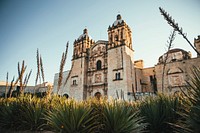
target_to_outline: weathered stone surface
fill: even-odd
[[[169,51],[164,74],[164,87],[162,90],[162,75],[164,61],[166,57],[166,53],[158,58],[158,64],[152,67],[147,68],[143,68],[143,60],[139,60],[134,62],[134,51],[132,47],[132,37],[130,28],[122,18],[119,14],[116,21],[108,28],[108,41],[101,40],[94,42],[90,37],[87,30],[85,28],[83,34],[79,38],[74,41],[74,45],[72,62],[72,66],[70,71],[64,73],[65,77],[63,82],[66,81],[66,85],[62,86],[58,94],[68,94],[69,96],[78,100],[83,100],[96,95],[97,94],[101,94],[101,96],[106,96],[114,98],[124,98],[125,100],[129,100],[133,99],[134,93],[141,94],[147,92],[157,92],[170,93],[172,94],[178,91],[180,87],[184,87],[187,83],[185,81],[189,79],[189,75],[191,75],[191,70],[193,66],[200,66],[200,57],[192,58],[190,52],[180,49],[173,49]],[[200,52],[200,35],[194,42],[196,49]],[[54,93],[57,86],[57,77],[55,74]]]

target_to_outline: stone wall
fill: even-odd
[[[88,61],[89,61],[88,63],[87,78],[87,98],[92,97],[94,97],[97,92],[98,94],[98,92],[103,96],[107,95],[107,59],[107,53],[106,49],[107,41],[97,41],[90,49]]]
[[[62,84],[58,93],[61,95],[65,94],[66,93],[64,88],[65,88],[64,84],[65,84],[67,78],[70,71],[68,70],[69,71],[64,71],[63,73],[63,77]],[[54,84],[53,89],[53,93],[57,93],[58,85],[59,72],[58,74],[57,72],[54,76],[54,81],[53,86]]]
[[[141,83],[142,85],[142,91],[140,92],[152,92],[157,91],[154,89],[156,89],[154,85],[155,83],[156,85],[155,69],[154,67],[148,67],[150,68],[145,68],[142,70],[143,76]]]
[[[164,87],[162,90],[162,80],[163,64],[156,65],[155,68],[156,76],[157,80],[157,84],[158,92],[168,93],[172,93],[172,94],[177,91],[180,91],[180,87],[184,88],[186,86],[186,82],[184,82],[189,80],[189,75],[193,74],[192,73],[191,71],[194,65],[195,66],[200,67],[200,58],[193,58],[191,59],[185,60],[173,62],[167,63],[166,66],[164,74]]]
[[[113,48],[108,50],[108,96],[110,96],[113,98],[117,98],[117,94],[120,95],[123,91],[124,95],[124,98],[127,99],[127,96],[128,92],[132,92],[132,84],[134,80],[134,70],[133,55],[133,51],[129,48],[126,46],[120,46],[122,47]],[[117,77],[117,73],[118,75],[120,72],[120,78]]]

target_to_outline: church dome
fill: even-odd
[[[118,26],[119,25],[124,24],[125,21],[123,20],[120,14],[118,14],[116,18],[117,18],[112,25],[112,27]]]
[[[191,53],[186,51],[182,49],[176,48],[177,49],[172,49],[167,52],[161,56],[159,57],[158,64],[160,64],[164,63],[164,62],[166,59],[167,58],[166,64],[167,63],[177,61],[179,61],[189,59],[191,58]],[[168,53],[168,57],[166,57],[167,55]]]
[[[88,30],[86,28],[83,30],[83,34],[81,34],[77,40],[81,40],[85,38],[87,38],[91,39],[91,37],[88,33]]]

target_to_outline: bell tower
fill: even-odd
[[[79,38],[74,41],[74,49],[73,56],[73,60],[83,57],[85,57],[87,54],[87,49],[89,49],[94,42],[91,38],[88,33],[88,31],[89,30],[85,29],[83,30],[83,34],[80,35]]]
[[[132,92],[134,84],[133,85],[134,77],[134,61],[133,57],[134,51],[132,47],[132,37],[130,28],[122,18],[120,14],[118,14],[116,19],[112,25],[108,27],[108,45],[107,50],[108,60],[107,58],[108,64],[108,96],[110,96],[114,98],[119,98],[120,95],[124,97],[120,97],[126,100],[130,99],[129,98],[128,94]]]
[[[74,49],[73,53],[71,71],[70,69],[69,76],[67,82],[68,82],[66,88],[69,88],[68,94],[74,98],[78,100],[82,100],[86,99],[87,90],[86,86],[87,82],[87,76],[88,62],[88,58],[89,52],[88,54],[89,49],[93,44],[94,42],[89,35],[87,29],[84,29],[82,34],[74,41]]]
[[[112,25],[113,26],[109,26],[108,31],[108,40],[109,42],[108,49],[111,48],[117,47],[120,46],[125,45],[129,48],[132,49],[132,38],[131,31],[129,27],[123,19],[122,21],[122,18],[120,14],[119,15],[118,13],[117,18]]]

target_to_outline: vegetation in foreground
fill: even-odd
[[[0,98],[0,131],[7,131],[5,130],[14,131],[48,131],[68,133],[130,133],[149,132],[158,133],[179,132],[187,133],[200,132],[200,68],[194,68],[192,77],[190,77],[190,82],[187,82],[188,85],[185,91],[175,96],[170,96],[159,94],[153,97],[148,97],[141,101],[127,102],[123,100],[92,99],[84,101],[77,101],[58,96],[57,95],[49,97],[49,94],[45,97],[41,98],[32,95],[28,95],[8,98]]]
[[[14,98],[0,99],[0,129],[7,129],[15,131],[40,131],[45,130],[57,132],[72,133],[83,133],[104,132],[115,133],[138,132],[142,132],[147,125],[143,122],[144,118],[139,115],[139,112],[135,104],[129,103],[127,102],[114,100],[110,102],[108,102],[104,99],[99,100],[95,99],[91,99],[86,101],[78,102],[72,99],[67,99],[64,97],[54,96],[50,99],[44,98],[38,98],[34,96],[28,95],[24,95],[26,96]]]
[[[86,101],[78,102],[72,99],[68,99],[65,97],[56,96],[39,98],[37,96],[29,95],[18,96],[22,95],[30,77],[32,70],[22,79],[27,68],[23,60],[22,67],[18,62],[18,77],[14,83],[14,76],[8,89],[8,72],[6,78],[6,89],[5,98],[0,98],[0,131],[5,132],[20,131],[18,132],[40,131],[44,131],[46,130],[55,132],[72,133],[137,133],[141,132],[166,133],[171,132],[192,133],[196,133],[200,132],[200,68],[194,68],[192,77],[190,78],[192,82],[187,82],[186,92],[183,91],[175,97],[174,96],[160,95],[153,97],[149,97],[141,101],[135,102],[129,102],[117,100],[108,101],[105,99],[91,99]],[[197,53],[199,56],[200,54],[193,46],[187,38],[186,35],[178,25],[166,11],[159,7],[160,12],[171,26],[184,38]],[[41,56],[39,56],[39,50],[37,50],[37,68],[36,85],[39,77],[41,84],[40,70],[42,77],[43,83],[45,82],[43,65]],[[68,44],[67,42],[66,50],[63,54],[61,61],[59,78],[57,91],[59,91],[61,85],[63,68],[65,63],[68,49]],[[19,81],[20,87],[18,91],[14,93],[13,90]]]

